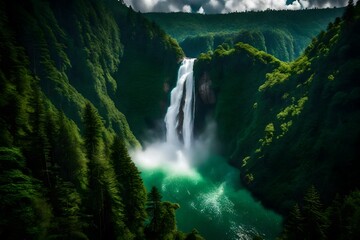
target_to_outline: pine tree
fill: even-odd
[[[44,196],[44,188],[40,181],[29,175],[29,171],[25,166],[25,159],[21,153],[21,149],[0,147],[0,161],[1,165],[0,178],[0,239],[47,239],[49,228],[52,221],[52,216],[51,209]]]
[[[59,238],[66,239],[87,239],[87,238],[83,231],[86,225],[81,218],[81,202],[82,204],[81,196],[76,190],[74,184],[64,181],[60,177],[56,177],[52,193],[52,198],[50,199],[53,210],[54,217],[52,233]]]
[[[328,212],[329,226],[327,233],[328,239],[335,240],[342,239],[341,234],[341,233],[345,231],[343,230],[344,226],[344,222],[343,222],[341,209],[343,204],[341,199],[339,195],[337,195],[330,206],[327,211]]]
[[[61,113],[58,119],[59,130],[60,129],[56,138],[56,144],[54,147],[55,163],[60,169],[60,176],[66,181],[72,182],[76,187],[78,191],[86,189],[88,172],[87,167],[87,163],[85,155],[82,149],[82,140],[77,127],[75,123],[66,118],[65,113]]]
[[[85,107],[83,116],[84,128],[84,142],[85,146],[86,156],[88,160],[89,177],[88,184],[88,192],[87,201],[89,214],[93,216],[92,223],[90,227],[93,233],[92,234],[97,238],[102,239],[103,237],[104,225],[103,227],[105,214],[104,211],[104,182],[101,181],[101,173],[104,169],[101,163],[103,161],[101,153],[102,147],[102,133],[103,127],[101,119],[96,109],[88,102]]]
[[[146,191],[141,178],[140,173],[129,155],[124,142],[120,137],[116,136],[113,143],[112,148],[111,158],[114,168],[117,179],[120,185],[120,190],[121,196],[123,200],[124,205],[125,223],[128,227],[131,232],[136,235],[139,239],[143,238],[144,222],[146,218],[146,211],[145,207],[146,201]]]
[[[86,155],[88,159],[88,166],[89,172],[87,206],[89,214],[92,216],[92,223],[89,229],[91,236],[97,239],[132,239],[133,237],[125,226],[123,219],[123,205],[118,188],[118,186],[113,168],[109,162],[105,157],[104,151],[103,135],[104,127],[101,119],[96,109],[89,103],[87,103],[84,110],[83,121],[84,119],[84,131]]]
[[[28,167],[32,170],[33,176],[37,178],[42,180],[46,186],[50,186],[51,184],[48,167],[50,166],[50,158],[49,154],[50,150],[50,146],[49,141],[46,130],[46,113],[43,96],[40,87],[36,87],[32,98],[30,102],[33,111],[30,115],[30,123],[32,130],[28,137],[27,145],[26,143],[25,148],[25,153]]]
[[[304,204],[303,208],[304,224],[305,239],[325,239],[325,236],[327,220],[320,200],[320,196],[315,187],[311,186],[308,190],[304,197]]]
[[[84,133],[85,146],[87,158],[91,161],[94,160],[99,157],[102,141],[103,124],[101,119],[97,111],[94,106],[90,103],[86,103],[86,104],[83,116],[84,128],[85,128]]]
[[[298,204],[295,204],[288,217],[285,224],[283,234],[283,239],[300,240],[304,239],[304,228],[303,230],[304,219],[301,212],[300,208]]]
[[[157,239],[159,235],[161,228],[161,201],[162,197],[160,193],[157,188],[153,186],[149,194],[148,194],[147,209],[149,215],[151,219],[149,224],[147,227],[147,234],[150,239]]]
[[[353,240],[358,239],[360,238],[360,192],[359,190],[355,190],[345,197],[344,200],[342,208],[342,217],[344,221],[343,228],[344,231],[342,233],[343,239],[349,239]]]
[[[159,225],[161,226],[160,229],[159,233],[160,239],[174,239],[177,233],[176,219],[175,212],[180,206],[178,204],[165,201],[166,202],[162,202],[161,207],[161,221]]]

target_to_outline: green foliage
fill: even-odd
[[[142,180],[140,176],[140,173],[129,155],[124,142],[120,137],[115,137],[114,141],[112,145],[111,161],[115,171],[116,177],[120,185],[120,194],[123,200],[124,206],[124,211],[125,223],[131,232],[139,238],[143,237],[143,232],[144,228],[143,223],[147,216],[145,207],[146,201],[146,191]]]
[[[98,227],[95,229],[91,229],[96,238],[113,238],[120,235],[122,239],[133,238],[129,231],[125,226],[123,220],[123,203],[119,191],[114,170],[109,162],[105,153],[103,136],[104,128],[100,117],[96,109],[89,103],[87,103],[84,112],[84,135],[86,155],[89,160],[88,165],[89,172],[88,189],[88,194],[87,199],[88,203],[87,210],[92,217],[92,224]]]
[[[162,197],[158,189],[157,189],[154,185],[148,195],[147,206],[146,210],[147,210],[150,217],[150,222],[145,231],[147,238],[152,239],[157,239],[160,237],[161,227],[161,221],[162,203],[161,201]]]
[[[0,144],[3,146],[11,146],[15,141],[24,136],[29,129],[28,119],[29,111],[28,101],[32,93],[32,86],[35,81],[28,68],[30,65],[25,53],[25,49],[16,42],[11,27],[9,24],[3,7],[0,7],[0,17],[0,36],[1,40],[0,49],[0,102]]]
[[[177,39],[187,56],[196,57],[201,53],[215,50],[218,46],[225,42],[232,46],[238,42],[244,42],[252,45],[257,48],[275,56],[284,61],[291,61],[298,57],[310,42],[312,37],[319,33],[321,30],[325,29],[329,22],[338,17],[345,11],[342,7],[335,9],[313,9],[298,11],[271,11],[221,14],[210,14],[206,15],[200,14],[174,13],[148,13],[144,15],[158,24],[168,33],[173,37]]]
[[[5,0],[0,6],[0,63],[0,200],[1,204],[0,239],[144,239],[146,193],[139,172],[129,156],[126,148],[140,146],[132,133],[125,117],[117,108],[127,99],[132,104],[137,96],[119,95],[120,84],[154,78],[154,82],[150,82],[140,90],[141,82],[123,89],[148,95],[148,90],[159,91],[151,98],[145,98],[151,106],[148,110],[150,118],[155,119],[162,114],[163,109],[159,103],[167,101],[168,92],[162,92],[163,84],[174,85],[179,59],[183,58],[183,52],[176,42],[156,26],[117,1],[46,1],[32,0],[25,2],[14,2]],[[174,204],[164,203],[161,209],[161,223],[166,231],[161,233],[164,239],[182,236],[176,229]],[[141,79],[136,63],[141,61],[149,70]],[[140,111],[131,116],[135,119],[146,112]],[[135,74],[127,75],[123,69],[129,69]],[[145,109],[141,102],[138,109]],[[116,137],[111,147],[115,135],[122,137]],[[144,47],[137,48],[138,44]]]
[[[45,239],[50,226],[52,216],[50,207],[44,199],[44,198],[40,182],[28,175],[25,166],[25,160],[19,150],[14,148],[2,148],[0,162],[1,160],[0,183],[0,201],[1,205],[0,214],[0,236],[4,239],[17,239],[30,237],[36,239]]]
[[[61,165],[60,172],[60,176],[65,180],[74,183],[77,189],[80,190],[86,189],[87,183],[87,175],[88,171],[87,166],[87,160],[83,151],[82,146],[83,143],[77,127],[73,121],[69,120],[61,113],[58,119],[58,132],[52,147],[53,151],[53,157],[55,164]]]
[[[55,106],[80,125],[82,110],[88,100],[92,102],[99,110],[104,119],[108,134],[116,132],[124,136],[129,144],[135,146],[139,144],[130,130],[124,115],[115,106],[115,95],[118,83],[117,74],[124,47],[121,43],[119,26],[112,12],[104,2],[78,0],[67,3],[56,1],[47,2],[35,0],[31,0],[26,4],[15,4],[10,1],[6,1],[4,14],[9,20],[4,27],[10,27],[14,33],[15,41],[25,49],[25,56],[29,56],[27,64],[33,75],[39,79],[43,91]],[[22,79],[26,72],[22,71]]]
[[[288,217],[284,225],[283,235],[283,239],[288,239],[299,240],[304,239],[305,234],[304,231],[304,218],[302,215],[300,208],[298,204],[295,204],[293,208],[290,212]]]
[[[299,99],[296,104],[292,104],[289,106],[288,106],[283,110],[276,115],[277,119],[281,120],[285,120],[288,117],[292,117],[300,115],[301,112],[304,107],[304,104],[307,102],[308,98],[306,96]]]
[[[264,75],[268,72],[280,66],[281,62],[272,56],[256,49],[248,44],[241,43],[237,43],[234,48],[228,48],[221,46],[213,53],[203,54],[195,63],[194,71],[195,79],[201,79],[206,76],[212,83],[212,89],[216,94],[215,117],[218,124],[218,136],[220,140],[228,143],[224,148],[223,152],[232,151],[237,144],[236,136],[241,136],[243,132],[247,131],[252,128],[245,128],[243,124],[248,123],[252,116],[251,110],[255,112],[261,110],[266,105],[262,105],[256,100],[259,85],[263,82]],[[201,117],[195,118],[195,127],[202,126]],[[253,142],[257,143],[259,139],[254,138]],[[255,109],[253,102],[257,103]],[[205,114],[196,113],[197,116]],[[253,126],[260,126],[258,123]],[[264,128],[266,123],[260,123],[264,124]]]
[[[266,74],[266,80],[264,84],[259,87],[259,91],[262,91],[268,88],[270,88],[278,84],[280,84],[287,80],[290,75],[289,70],[289,68],[287,64],[283,63],[280,67],[274,70],[273,72],[269,73]]]
[[[312,184],[319,186],[326,207],[338,193],[342,197],[359,187],[359,153],[358,149],[360,128],[358,123],[360,119],[359,102],[360,87],[358,82],[360,45],[358,29],[359,25],[359,3],[354,8],[354,16],[351,21],[338,18],[324,31],[314,38],[302,56],[290,63],[285,63],[243,43],[236,44],[233,51],[221,46],[212,53],[201,54],[195,64],[195,78],[201,83],[205,79],[210,82],[217,101],[213,104],[208,104],[199,99],[197,105],[206,108],[205,114],[212,114],[217,124],[217,133],[222,153],[234,165],[241,169],[241,179],[249,189],[267,205],[285,214],[304,196],[308,187]],[[200,128],[207,117],[198,117],[195,121],[195,127]]]
[[[285,221],[283,233],[280,239],[356,239],[360,236],[359,230],[359,200],[360,198],[359,191],[354,191],[342,198],[338,195],[333,201],[326,211],[322,208],[322,204],[320,201],[319,195],[313,186],[308,189],[301,207],[297,203],[289,214]]]
[[[293,39],[290,33],[280,29],[272,29],[268,30],[262,29],[260,30],[245,30],[235,33],[211,33],[207,35],[191,36],[188,37],[180,43],[181,46],[189,57],[197,57],[199,54],[210,51],[214,51],[219,45],[226,44],[232,47],[239,42],[249,44],[258,49],[269,53],[283,60],[289,61],[295,58],[294,45],[297,44]],[[297,56],[300,53],[296,53]]]
[[[162,197],[160,191],[155,187],[153,187],[148,195],[147,208],[150,217],[150,221],[145,230],[145,234],[147,239],[169,240],[174,239],[184,239],[184,235],[177,231],[176,223],[175,212],[180,206],[176,203],[164,202],[161,201]],[[202,239],[198,233],[195,234],[201,238],[197,239]],[[191,235],[190,233],[187,237]]]
[[[124,52],[123,57],[116,75],[118,82],[118,87],[115,98],[116,105],[126,116],[134,134],[142,140],[145,136],[144,129],[150,129],[157,133],[162,130],[157,129],[157,122],[162,119],[166,112],[166,107],[169,100],[170,91],[176,84],[177,73],[180,61],[184,57],[184,53],[175,40],[170,37],[154,23],[147,20],[139,13],[134,12],[132,9],[124,9],[125,12],[121,14],[115,13],[118,17],[118,22],[119,26],[122,31],[121,40],[124,45]]]
[[[344,228],[342,234],[344,235],[344,239],[357,239],[360,235],[359,229],[360,225],[360,192],[358,191],[354,191],[344,199],[343,205],[341,211],[342,209],[342,218],[344,222],[341,226]]]
[[[324,210],[321,203],[319,194],[313,185],[307,191],[304,197],[303,215],[305,220],[304,223],[304,233],[305,239],[325,239],[326,223],[327,225],[326,219],[324,215]]]
[[[51,192],[51,197],[50,197],[53,208],[53,212],[55,216],[52,224],[51,235],[51,239],[66,239],[71,238],[88,239],[83,232],[84,227],[85,228],[86,224],[81,218],[81,213],[82,202],[81,195],[76,190],[74,185],[70,182],[64,182],[61,178],[57,177],[57,178],[54,182],[54,186]]]
[[[264,132],[265,130],[265,136],[263,144],[268,145],[271,143],[274,135],[275,130],[274,125],[273,123],[268,123],[270,124],[266,125]]]
[[[87,157],[90,161],[94,161],[101,154],[102,140],[103,142],[102,136],[104,128],[102,121],[99,115],[97,110],[95,108],[91,103],[87,103],[85,107],[83,116],[84,126],[84,135],[85,143],[84,141]]]

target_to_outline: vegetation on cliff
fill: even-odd
[[[347,198],[354,198],[354,202],[358,202],[356,190],[359,186],[359,152],[357,147],[360,142],[360,129],[358,124],[360,116],[360,97],[358,76],[360,67],[359,57],[360,51],[358,27],[360,23],[360,3],[355,6],[350,4],[347,8],[342,19],[338,18],[316,37],[302,55],[293,62],[285,63],[246,44],[238,43],[232,48],[225,45],[220,46],[211,54],[201,54],[195,66],[196,79],[202,79],[205,75],[211,80],[212,88],[216,96],[216,103],[207,108],[215,118],[218,125],[218,136],[222,146],[223,153],[229,158],[231,163],[240,169],[243,182],[250,190],[266,204],[287,215],[295,204],[299,204],[292,214],[307,212],[306,199],[302,199],[310,187],[314,185],[325,208],[330,206],[338,194],[341,204],[346,204]],[[358,215],[341,210],[342,217],[356,225]],[[323,235],[330,237],[331,228],[326,228]],[[340,209],[347,209],[343,205]],[[353,206],[357,212],[358,207]],[[303,221],[308,222],[309,217]]]
[[[232,46],[240,41],[249,44],[274,56],[284,61],[290,61],[300,56],[303,51],[310,43],[312,38],[322,30],[325,30],[328,23],[337,17],[341,16],[343,12],[343,8],[333,9],[309,9],[297,11],[281,10],[279,11],[269,10],[257,12],[248,12],[221,14],[211,14],[207,15],[199,14],[177,13],[149,13],[145,14],[146,17],[160,25],[165,31],[177,40],[188,57],[197,57],[201,53],[205,53],[209,51],[214,51],[221,43],[226,43]]]
[[[155,88],[167,81],[171,85],[175,78],[178,60],[183,54],[177,43],[156,26],[116,1],[55,1],[44,1],[33,0],[24,2],[2,1],[0,5],[0,181],[0,239],[151,239],[152,235],[145,230],[151,220],[146,208],[147,194],[139,172],[128,154],[128,147],[139,147],[139,143],[130,129],[125,117],[117,108],[122,98],[117,96],[123,79],[121,69],[131,66],[135,60],[126,58],[127,48],[134,48],[131,36],[142,35],[150,43],[157,42],[156,46],[148,45],[138,50],[146,56],[154,56],[154,60],[146,63],[160,66],[152,71],[162,78],[153,79]],[[162,208],[161,221],[173,223],[167,228],[163,228],[160,236],[156,235],[156,239],[164,239],[168,236],[182,240],[194,233],[184,234],[177,230],[174,204],[160,201]],[[166,94],[166,92],[148,98],[156,110]],[[127,77],[127,81],[137,78],[135,74]],[[141,94],[143,85],[137,88]],[[136,101],[129,96],[128,101]],[[126,23],[133,26],[125,28]],[[170,67],[163,69],[164,64]],[[153,114],[154,119],[159,115]]]

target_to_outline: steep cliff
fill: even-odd
[[[168,33],[172,36],[177,39],[187,56],[192,57],[196,57],[201,53],[205,53],[209,51],[213,51],[221,44],[226,43],[232,46],[240,41],[251,45],[270,54],[284,61],[291,61],[299,57],[311,41],[312,37],[316,35],[321,31],[325,29],[328,23],[341,15],[344,10],[343,8],[333,9],[309,9],[298,11],[285,11],[287,10],[275,11],[271,10],[255,12],[247,12],[223,14],[211,14],[207,15],[199,14],[175,13],[149,13],[144,15],[158,24]]]
[[[138,99],[137,95],[128,96],[122,93],[124,81],[147,80],[147,84],[130,85],[126,90],[139,93],[150,92],[147,102],[153,107],[146,113],[143,103],[137,105],[138,129],[144,128],[146,116],[155,119],[162,116],[161,104],[168,94],[159,87],[166,83],[171,86],[175,82],[178,60],[184,56],[177,43],[156,26],[115,0],[79,0],[71,1],[50,0],[6,1],[0,2],[0,219],[0,239],[143,239],[150,234],[156,238],[161,235],[183,238],[187,236],[176,230],[174,209],[171,204],[158,201],[158,211],[173,213],[159,216],[157,222],[173,222],[172,226],[155,231],[146,228],[145,223],[154,221],[146,213],[147,193],[139,172],[128,153],[127,147],[139,147],[139,142],[132,132],[124,115],[118,108],[127,100],[131,104],[120,110],[128,111]],[[152,69],[151,74],[131,67],[140,61],[145,69]],[[131,75],[126,73],[124,69],[135,72]],[[129,57],[129,51],[137,57]]]
[[[222,146],[223,153],[229,158],[230,162],[240,169],[243,182],[251,191],[266,203],[284,213],[300,200],[310,185],[315,185],[324,201],[328,204],[336,194],[344,195],[359,187],[358,163],[359,155],[358,149],[360,128],[358,123],[360,115],[359,102],[360,97],[358,76],[360,67],[359,62],[359,34],[356,30],[359,26],[359,5],[351,16],[347,12],[343,18],[329,24],[326,32],[320,33],[312,42],[303,55],[293,62],[285,63],[250,46],[242,43],[236,44],[234,48],[223,46],[218,47],[213,54],[201,54],[196,64],[195,71],[198,82],[207,74],[212,83],[212,88],[216,95],[216,103],[208,108],[217,122],[218,136]],[[203,101],[199,104],[208,104]]]

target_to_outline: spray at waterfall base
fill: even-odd
[[[193,132],[195,97],[195,86],[193,76],[193,69],[194,59],[185,59],[179,70],[177,84],[171,93],[171,101],[165,118],[166,130],[166,141],[158,141],[145,145],[144,150],[136,150],[131,153],[132,157],[142,174],[146,188],[150,189],[154,185],[161,190],[164,200],[179,203],[181,207],[176,212],[178,226],[181,231],[188,232],[196,227],[206,239],[251,239],[255,235],[259,235],[269,239],[274,239],[281,230],[281,217],[270,211],[264,209],[260,203],[255,201],[247,191],[239,186],[240,180],[239,172],[227,164],[225,159],[216,154],[215,127],[214,122],[207,124],[205,132],[194,141]]]

